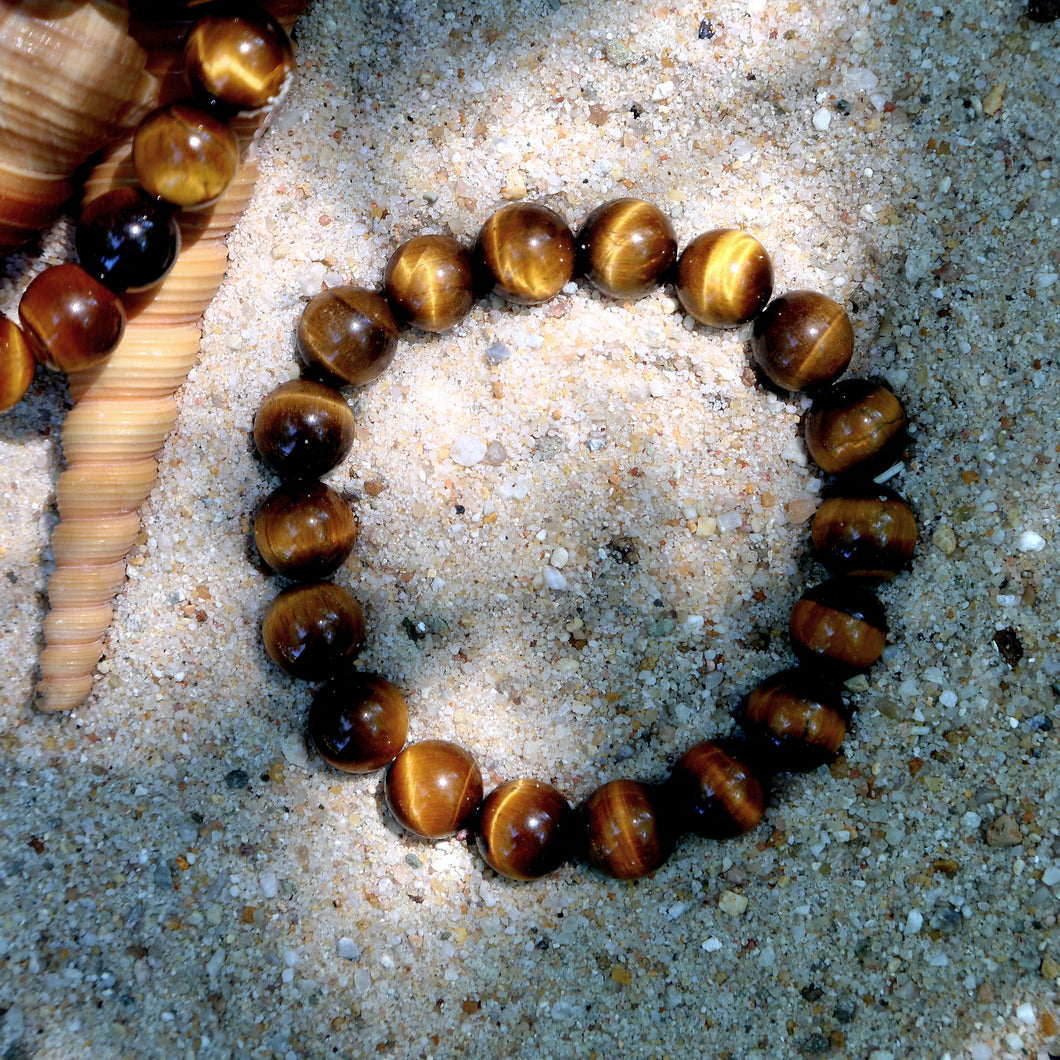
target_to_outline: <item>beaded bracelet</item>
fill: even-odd
[[[412,834],[436,840],[473,827],[482,858],[497,872],[519,881],[541,877],[578,853],[613,878],[636,879],[659,869],[684,831],[719,839],[746,832],[762,820],[773,774],[809,770],[835,758],[851,716],[842,696],[844,680],[869,670],[883,651],[887,632],[885,613],[871,586],[909,566],[918,530],[908,503],[873,478],[886,479],[908,442],[904,409],[890,388],[861,378],[838,381],[852,358],[854,335],[846,311],[826,295],[798,290],[773,298],[773,266],[762,244],[746,233],[719,229],[695,237],[680,254],[671,222],[655,205],[625,197],[593,210],[575,237],[560,216],[545,206],[518,202],[498,209],[485,223],[471,252],[450,236],[420,235],[399,246],[386,265],[381,293],[353,286],[328,289],[307,303],[299,324],[296,345],[306,373],[265,396],[252,430],[257,451],[283,480],[257,511],[253,537],[267,566],[298,583],[277,595],[265,614],[261,631],[267,652],[286,672],[308,681],[322,681],[307,715],[308,734],[324,761],[346,773],[366,773],[385,768],[384,795],[393,817]],[[578,274],[607,297],[633,300],[670,281],[684,310],[700,324],[729,329],[753,321],[752,359],[765,385],[813,396],[803,429],[807,452],[834,485],[811,522],[813,552],[834,578],[805,591],[792,610],[788,632],[799,665],[768,677],[745,698],[735,734],[698,743],[682,755],[664,784],[617,779],[598,788],[575,810],[553,785],[532,778],[507,781],[484,798],[480,769],[466,749],[445,740],[407,742],[409,715],[402,693],[386,677],[353,669],[367,632],[362,610],[350,592],[326,579],[350,555],[357,527],[347,501],[318,478],[341,462],[353,443],[355,419],[338,386],[362,386],[378,378],[395,356],[400,324],[436,333],[454,326],[486,292],[523,306],[546,302]]]

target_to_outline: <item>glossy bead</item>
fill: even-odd
[[[443,332],[458,323],[469,311],[475,299],[474,270],[470,253],[459,241],[445,234],[427,234],[415,237],[402,244],[391,256],[386,267],[383,280],[385,295],[397,319],[421,330],[434,333]]]
[[[426,740],[407,745],[392,763],[387,773],[384,788],[387,804],[395,819],[407,830],[423,838],[436,839],[447,837],[470,825],[482,798],[483,788],[480,770],[469,752],[455,744],[440,740]]]
[[[32,349],[25,335],[16,323],[4,316],[0,316],[0,413],[8,410],[20,401],[31,384],[37,362]]]
[[[563,219],[551,209],[537,204],[512,203],[495,211],[487,220],[480,231],[475,249],[475,260],[482,269],[493,292],[511,302],[528,305],[544,302],[556,295],[572,277],[575,259],[573,236]]]
[[[767,305],[773,291],[773,271],[770,256],[760,242],[749,234],[737,230],[717,229],[698,235],[685,247],[678,262],[676,292],[685,311],[700,323],[716,328],[733,328],[755,318]]]
[[[796,656],[806,664],[814,666],[839,679],[868,670],[878,659],[886,643],[887,625],[883,607],[877,597],[858,580],[834,579],[808,589],[795,604],[789,622],[789,634]]]
[[[119,187],[102,194],[83,207],[75,233],[75,246],[81,266],[111,290],[118,292],[146,290],[160,282],[175,264],[181,245],[180,228],[172,211],[135,187]]]
[[[845,736],[847,728],[847,713],[837,686],[811,671],[798,668],[775,673],[756,687],[748,696],[743,713],[744,726],[773,772],[791,772],[808,771],[833,760]]]
[[[845,371],[852,357],[854,337],[852,325],[845,311],[837,302],[820,293],[800,290],[780,295],[756,318],[753,330],[752,351],[755,363],[764,376],[781,389],[789,391],[812,391],[833,382]]]
[[[640,878],[658,869],[670,854],[674,840],[674,829],[663,813],[664,805],[657,791],[647,785],[628,779],[619,779],[605,784],[593,792],[583,804],[582,811],[586,856],[601,872],[620,879]]]
[[[665,280],[676,259],[677,241],[673,226],[664,213],[651,203],[635,198],[621,198],[601,205],[590,213],[576,237],[576,270],[602,293],[615,298],[639,298],[649,293]]]
[[[823,472],[839,475],[855,472],[869,476],[884,470],[898,459],[907,441],[906,418],[902,404],[893,392],[885,386],[862,379],[841,380],[817,395],[804,423],[804,438],[808,454]]]
[[[553,871],[570,855],[575,812],[561,793],[550,784],[530,779],[518,779],[504,783],[488,795],[481,807],[478,824],[477,845],[483,858],[495,871],[509,878],[525,881],[536,879]]]
[[[344,459],[354,441],[355,423],[352,411],[342,394],[333,388],[314,381],[301,379],[282,384],[265,397],[256,415],[253,434],[256,448],[270,466],[285,478],[315,478],[334,468]]]
[[[373,673],[351,672],[336,675],[315,693],[307,718],[307,730],[319,754],[333,767],[351,773],[366,773],[382,768],[391,762],[403,748],[408,735],[409,715],[406,702],[400,691],[387,679]]]
[[[337,385],[364,385],[377,379],[391,363],[397,349],[398,329],[386,300],[378,293],[354,286],[344,286],[329,289],[314,296],[303,310],[297,333],[297,348],[302,361],[312,369],[317,369]]]
[[[181,208],[194,209],[210,205],[222,196],[234,178],[239,162],[239,147],[235,135],[225,122],[188,103],[175,102],[154,110],[141,121],[133,140],[133,162],[137,179],[146,192],[155,198]]]
[[[32,281],[23,293],[18,310],[23,331],[37,359],[48,368],[69,372],[87,368],[105,359],[120,342],[125,326],[125,312],[119,297],[76,264],[68,263],[47,268]]]
[[[748,763],[746,749],[737,745],[735,740],[702,741],[684,753],[675,766],[666,785],[667,794],[679,827],[704,837],[718,839],[736,836],[757,826],[764,815],[767,801],[767,790],[762,778]]]
[[[360,606],[347,590],[331,582],[319,582],[292,587],[278,594],[266,611],[262,627],[263,641],[269,656],[281,667],[293,676],[311,681],[324,680],[341,671],[364,644],[366,631],[363,613]]]
[[[880,579],[890,579],[911,562],[917,542],[917,524],[912,511],[906,501],[886,487],[870,486],[860,488],[852,487],[827,497],[817,509],[811,527],[811,539],[815,557],[834,575]]]
[[[259,508],[254,525],[255,544],[264,562],[277,573],[298,580],[321,580],[334,572],[350,554],[357,536],[357,525],[348,502],[337,492],[321,482],[283,483],[269,495]]]

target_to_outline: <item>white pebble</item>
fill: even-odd
[[[486,454],[487,444],[479,438],[468,435],[458,435],[454,440],[451,446],[450,453],[451,459],[456,463],[463,466],[473,466],[482,461]]]
[[[366,969],[358,968],[354,974],[354,986],[356,991],[360,994],[365,994],[371,989],[371,978],[370,974]]]
[[[716,952],[722,948],[722,944],[720,940],[715,937],[710,937],[702,942],[701,947],[704,952]]]
[[[343,936],[339,938],[337,945],[337,952],[339,957],[343,959],[356,960],[361,956],[361,949],[352,938]]]
[[[737,529],[743,524],[743,518],[740,512],[734,511],[727,511],[719,514],[717,518],[717,523],[719,531],[723,533],[727,533]]]
[[[1018,1020],[1028,1026],[1034,1026],[1036,1023],[1036,1016],[1033,1006],[1027,1002],[1023,1002],[1017,1009],[1015,1015]]]
[[[939,701],[942,706],[948,709],[954,708],[958,701],[957,695],[951,690],[945,690],[939,697]]]
[[[1045,869],[1042,875],[1042,883],[1049,887],[1054,886],[1060,882],[1060,865],[1052,865]]]
[[[306,297],[312,297],[320,292],[327,272],[326,266],[321,262],[310,262],[295,271],[294,280],[294,286],[299,294]]]
[[[1046,289],[1053,286],[1060,277],[1060,274],[1053,272],[1042,272],[1035,275],[1035,284],[1038,289]]]
[[[569,560],[569,555],[568,550],[559,545],[553,552],[551,556],[551,566],[559,570],[565,567]]]
[[[266,898],[274,898],[278,893],[278,879],[275,873],[271,871],[266,871],[261,874],[259,879],[262,892]]]
[[[982,817],[973,811],[968,811],[962,816],[961,821],[962,826],[971,830],[979,828],[982,823]]]
[[[781,455],[783,459],[798,466],[807,467],[808,457],[802,439],[798,436],[792,436],[785,443],[781,451]]]
[[[568,581],[561,571],[550,565],[545,565],[543,572],[544,583],[547,588],[556,591],[564,591],[568,589]]]
[[[828,108],[822,107],[814,113],[812,121],[815,128],[819,131],[827,131],[830,125],[832,116]]]
[[[903,931],[906,936],[918,934],[923,924],[923,916],[921,912],[917,910],[909,910]]]
[[[1023,552],[1031,551],[1035,552],[1042,551],[1045,547],[1046,542],[1038,533],[1029,530],[1023,532],[1020,536],[1018,542],[1018,548]]]
[[[671,97],[674,91],[674,81],[665,81],[656,85],[652,93],[652,100],[657,102],[665,100]]]
[[[725,890],[720,895],[718,904],[721,911],[733,916],[741,916],[746,912],[749,902],[748,898],[744,895],[731,890]]]

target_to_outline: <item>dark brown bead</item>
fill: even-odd
[[[670,854],[674,839],[673,823],[665,818],[663,802],[656,791],[647,785],[628,779],[619,779],[605,784],[593,792],[584,803],[582,809],[586,857],[603,873],[622,879],[640,878],[658,869]]]
[[[353,285],[329,289],[313,297],[302,312],[297,334],[297,349],[304,363],[311,368],[318,369],[338,385],[364,385],[378,379],[392,361],[397,347],[398,329],[388,304],[380,294]]]
[[[811,537],[815,556],[832,574],[888,580],[910,564],[917,543],[917,524],[910,506],[898,495],[885,487],[867,486],[862,488],[851,487],[826,498],[819,507],[812,522]]]
[[[298,580],[320,580],[334,572],[350,554],[357,536],[357,525],[348,502],[334,490],[320,482],[282,484],[269,495],[259,508],[254,525],[255,544],[264,562],[277,573]]]
[[[23,331],[37,359],[48,368],[69,372],[87,368],[105,359],[118,346],[125,329],[125,311],[119,297],[76,264],[68,263],[47,268],[32,281],[23,293],[18,310]]]
[[[703,741],[683,753],[665,786],[678,827],[708,838],[719,839],[735,836],[756,827],[764,815],[767,801],[766,786],[759,774],[748,765],[746,750],[730,740]]]
[[[808,454],[823,472],[839,475],[855,472],[869,477],[885,469],[899,457],[907,441],[906,418],[902,404],[892,391],[883,385],[860,379],[840,380],[817,396],[804,422],[804,437]]]
[[[453,835],[470,824],[482,799],[483,787],[480,770],[469,752],[455,744],[440,740],[426,740],[407,745],[394,761],[387,772],[384,789],[387,804],[396,820],[409,831],[424,838],[437,839]]]
[[[133,163],[138,181],[147,193],[157,199],[185,209],[198,209],[214,203],[224,194],[234,177],[239,163],[239,148],[235,135],[225,122],[189,103],[175,102],[154,110],[141,121],[133,140]]]
[[[29,343],[19,326],[7,317],[0,315],[0,412],[8,410],[20,401],[31,384],[37,362]]]
[[[495,871],[509,878],[525,881],[539,878],[556,869],[570,855],[574,814],[571,806],[559,791],[547,783],[530,779],[518,779],[507,782],[491,792],[482,805],[479,817],[477,843],[481,856]]]
[[[776,386],[786,391],[812,391],[832,383],[845,371],[852,357],[854,337],[852,324],[843,307],[822,293],[799,290],[779,296],[756,318],[753,330],[752,351],[757,368]]]
[[[307,729],[319,754],[335,768],[352,773],[367,773],[384,767],[396,757],[403,747],[408,736],[409,716],[404,696],[390,681],[376,674],[350,671],[332,678],[315,693],[307,718]]]
[[[554,211],[538,204],[512,203],[495,211],[482,226],[475,249],[475,260],[484,271],[493,293],[518,304],[529,305],[546,301],[556,295],[572,277],[575,259],[573,236],[563,219]]]
[[[739,326],[756,317],[768,303],[773,291],[773,271],[770,256],[760,242],[751,235],[737,230],[719,229],[698,235],[684,249],[678,263],[676,292],[685,311],[700,323],[717,328],[729,328]]]
[[[385,295],[397,320],[433,334],[446,331],[465,317],[475,300],[475,280],[471,255],[461,243],[452,237],[444,234],[428,234],[415,237],[402,244],[389,258],[383,277]]]
[[[651,203],[635,198],[621,198],[601,205],[589,214],[576,238],[576,269],[598,290],[613,298],[636,299],[648,294],[666,279],[676,259],[677,241],[672,224],[663,212]]]
[[[344,669],[364,644],[366,628],[362,608],[347,590],[329,581],[291,587],[278,595],[266,611],[262,628],[264,644],[271,658],[293,676],[312,681],[327,679]]]
[[[313,380],[291,380],[279,386],[265,397],[257,413],[254,424],[254,442],[261,456],[284,478],[315,478],[335,467],[343,460],[353,443],[355,430],[353,413],[345,399],[336,389]]]
[[[796,656],[802,661],[838,678],[844,678],[869,669],[878,659],[885,645],[887,630],[886,617],[881,602],[863,583],[855,580],[835,579],[811,588],[796,602],[789,620],[789,633]]]

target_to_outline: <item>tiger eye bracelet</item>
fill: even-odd
[[[307,713],[307,734],[326,764],[353,775],[385,769],[384,798],[395,821],[420,838],[439,839],[473,828],[481,856],[492,869],[514,880],[533,880],[578,856],[614,878],[636,879],[660,868],[684,832],[718,840],[754,829],[765,813],[772,776],[811,769],[835,759],[851,718],[842,683],[874,666],[886,645],[887,617],[872,587],[909,566],[917,543],[916,519],[904,499],[876,481],[894,474],[908,441],[905,411],[890,388],[864,379],[841,379],[853,355],[854,331],[843,307],[823,294],[796,290],[773,298],[773,265],[764,247],[748,233],[725,229],[700,234],[680,252],[671,222],[655,205],[627,197],[593,209],[576,235],[552,208],[526,202],[506,205],[487,218],[471,250],[448,235],[420,235],[399,246],[385,267],[381,292],[350,286],[327,289],[310,300],[299,321],[296,346],[305,373],[267,394],[254,420],[253,439],[259,454],[283,481],[258,509],[253,531],[259,554],[272,570],[297,582],[274,598],[263,619],[263,641],[270,657],[291,675],[320,682]],[[671,282],[686,314],[712,329],[752,324],[751,355],[763,385],[812,398],[803,428],[807,453],[832,482],[810,526],[813,553],[833,577],[804,591],[792,610],[788,632],[797,665],[768,677],[745,697],[733,734],[700,741],[682,755],[663,784],[621,778],[598,787],[576,809],[551,783],[527,777],[507,781],[485,796],[479,766],[461,745],[433,738],[406,744],[410,714],[402,692],[385,676],[356,670],[355,661],[366,641],[362,608],[348,591],[327,580],[354,548],[357,525],[346,501],[318,478],[342,462],[354,441],[354,415],[338,387],[366,385],[379,377],[395,356],[401,326],[441,333],[462,320],[478,299],[490,294],[517,305],[537,305],[557,295],[576,276],[606,296],[630,301]]]

